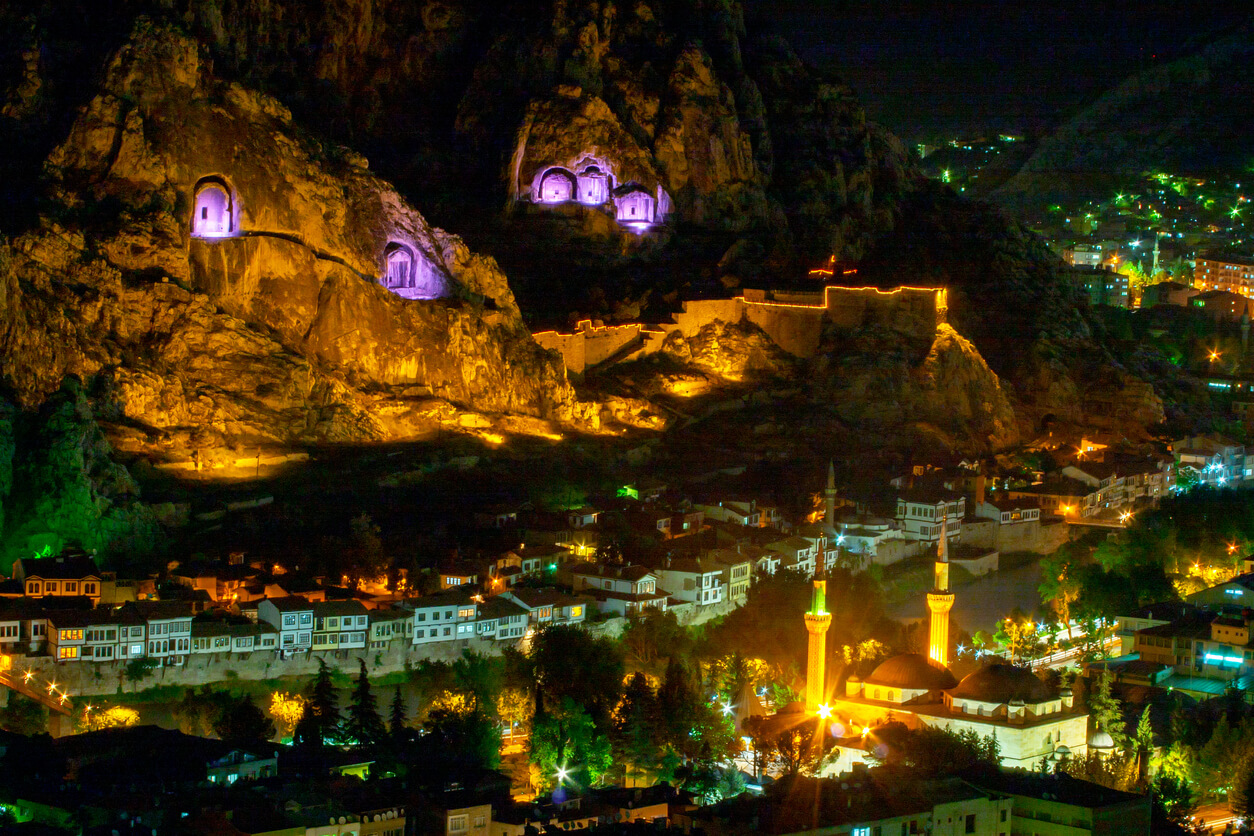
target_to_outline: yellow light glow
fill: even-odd
[[[864,736],[868,735],[871,729],[868,727],[864,726],[861,731],[861,735]]]
[[[817,708],[817,716],[824,719],[830,718],[832,714],[832,708],[827,704],[820,704]]]

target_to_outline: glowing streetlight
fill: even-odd
[[[816,709],[818,717],[825,719],[832,717],[832,708],[827,704],[820,704]]]
[[[1235,554],[1237,550],[1237,543],[1229,543],[1227,548],[1229,554]]]
[[[1212,349],[1209,353],[1209,361],[1213,363],[1219,360],[1222,354],[1216,349]]]
[[[1141,243],[1141,239],[1136,239],[1129,243],[1132,248],[1138,248]]]
[[[24,683],[29,683],[34,676],[34,671],[28,668],[23,675],[23,679]]]
[[[568,770],[564,767],[559,767],[556,772],[555,775],[559,782],[560,783],[565,781],[569,778],[569,774]]]
[[[864,726],[861,731],[861,735],[865,737],[871,731],[870,727]]]
[[[1131,519],[1133,515],[1131,511],[1124,510],[1120,515],[1120,522],[1126,525]]]
[[[722,706],[722,713],[725,715],[730,715],[733,713],[734,707],[733,705],[723,701]]]

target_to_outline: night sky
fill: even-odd
[[[950,0],[747,0],[751,20],[764,19],[795,44],[809,62],[833,66],[855,89],[871,115],[911,141],[934,132],[946,133],[964,128],[998,130],[1047,128],[1129,75],[1159,60],[1179,57],[1249,14],[1239,2],[1099,2],[1023,0]]]

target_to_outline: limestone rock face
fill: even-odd
[[[598,97],[584,95],[581,90],[567,88],[562,96],[531,102],[519,133],[511,169],[512,192],[517,199],[529,196],[534,179],[545,170],[557,165],[573,172],[581,162],[598,163],[603,167],[610,161],[618,183],[636,183],[651,191],[656,189],[659,179],[651,158],[624,128],[608,105]]]
[[[686,338],[678,331],[671,333],[661,351],[676,361],[727,380],[740,381],[756,376],[786,376],[794,371],[795,361],[760,329],[745,321],[729,324],[720,321],[706,326],[690,338]]]
[[[0,248],[0,362],[6,382],[28,408],[54,392],[68,373],[103,383],[118,406],[120,422],[176,445],[394,438],[421,434],[449,416],[432,404],[438,398],[453,410],[519,414],[560,421],[583,420],[559,359],[536,345],[523,323],[505,278],[492,260],[472,253],[459,239],[431,226],[355,155],[322,147],[300,134],[286,109],[271,98],[213,78],[195,42],[163,26],[144,22],[107,68],[99,94],[84,107],[66,139],[47,160],[51,207],[40,226]],[[226,186],[234,200],[234,234],[212,239],[190,236],[197,183],[207,176]],[[404,299],[379,284],[389,243],[403,243],[428,267],[432,299]]]
[[[750,137],[740,126],[735,99],[730,88],[718,79],[711,60],[699,47],[689,46],[680,54],[669,80],[665,121],[654,144],[654,154],[666,177],[667,191],[685,212],[685,219],[701,224],[719,218],[747,220],[760,215],[766,198],[760,184]],[[755,205],[739,206],[742,202]]]
[[[1019,421],[1007,389],[972,344],[949,325],[941,322],[930,345],[903,344],[898,336],[874,330],[851,335],[830,336],[826,346],[833,352],[811,363],[817,397],[830,404],[844,421],[881,430],[897,426],[911,426],[936,439],[951,449],[988,451],[1008,448],[1020,440]]]

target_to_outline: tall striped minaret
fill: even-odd
[[[947,668],[949,636],[949,613],[953,606],[955,597],[949,588],[949,568],[947,544],[947,519],[942,517],[937,559],[934,566],[934,589],[927,594],[927,605],[931,614],[930,623],[930,636],[928,657],[931,663],[942,668]]]
[[[832,620],[832,615],[826,611],[825,601],[826,591],[826,580],[814,580],[813,585],[812,609],[804,615],[805,626],[809,635],[807,660],[805,706],[807,712],[815,712],[826,700],[825,674],[826,652],[826,635]]]

